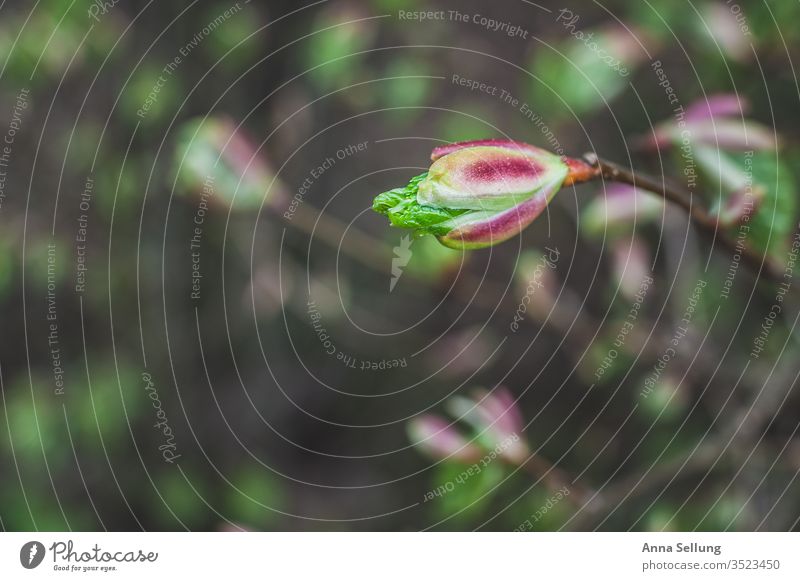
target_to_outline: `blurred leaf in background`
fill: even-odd
[[[457,142],[496,137],[506,137],[499,134],[495,127],[491,110],[475,102],[456,102],[445,106],[452,111],[442,113],[437,129],[436,135],[442,140],[450,142]]]
[[[163,70],[163,65],[158,65],[145,61],[133,72],[122,93],[119,107],[120,113],[129,124],[136,125],[140,123],[146,126],[156,126],[168,119],[173,114],[183,98],[182,76],[175,74],[169,74]]]
[[[370,47],[377,32],[375,20],[369,19],[369,13],[362,11],[355,3],[341,2],[324,8],[315,18],[311,27],[311,36],[305,42],[306,46],[303,70],[307,71],[312,81],[320,91],[328,92],[346,87],[371,77],[363,72],[366,65],[366,54],[358,54]],[[344,92],[341,96],[346,99],[354,99],[358,102],[362,102],[366,99],[371,100],[371,87],[366,86]]]
[[[269,529],[274,522],[280,518],[279,511],[285,510],[285,494],[279,481],[268,469],[257,465],[242,465],[236,469],[235,473],[230,477],[230,485],[226,487],[226,496],[224,504],[224,515],[228,518],[259,530]]]
[[[395,123],[400,124],[412,122],[424,112],[416,107],[423,107],[431,96],[433,87],[436,80],[424,77],[432,75],[430,67],[424,60],[411,57],[393,57],[385,72],[385,77],[392,79],[382,83],[383,94],[382,105],[391,108],[399,108],[388,117]]]
[[[634,72],[648,55],[638,43],[646,41],[646,35],[617,26],[586,30],[581,30],[580,21],[567,15],[553,27],[565,26],[564,34],[573,36],[555,43],[552,48],[543,44],[536,45],[529,69],[534,76],[529,82],[528,95],[534,109],[551,123],[564,119],[574,121],[577,116],[610,106],[612,101],[627,89]]]
[[[268,29],[263,28],[266,21],[258,12],[257,4],[250,4],[226,20],[208,39],[202,47],[208,52],[210,63],[218,63],[224,69],[232,73],[242,74],[249,66],[253,65],[264,49],[262,39]],[[206,11],[205,16],[205,21],[212,22],[230,8],[226,5],[221,4]]]
[[[434,470],[430,485],[434,491],[441,488],[440,495],[428,501],[436,519],[450,519],[450,523],[445,525],[447,528],[459,530],[487,511],[505,475],[506,469],[499,463],[490,463],[474,475],[463,477],[464,471],[471,467],[454,461],[447,461],[442,463]]]
[[[171,466],[167,466],[155,478],[155,487],[152,493],[151,503],[164,508],[155,512],[161,527],[172,530],[186,528],[190,530],[203,525],[206,519],[209,508],[206,503],[213,498],[208,489],[208,485],[202,473],[183,466],[180,471]]]

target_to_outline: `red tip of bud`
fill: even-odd
[[[601,169],[597,166],[593,166],[582,160],[563,156],[562,161],[567,164],[569,171],[562,185],[566,186],[586,182],[599,177],[601,173]]]

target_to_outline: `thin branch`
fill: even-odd
[[[664,181],[639,173],[635,173],[615,163],[601,159],[596,154],[588,153],[584,157],[597,171],[596,177],[630,185],[661,195],[664,199],[684,209],[689,215],[694,225],[705,235],[732,252],[740,254],[744,263],[751,268],[756,275],[774,282],[782,282],[784,273],[783,268],[765,254],[760,253],[747,245],[736,241],[719,228],[718,220],[699,205],[693,202],[693,199]]]

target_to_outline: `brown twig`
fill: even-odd
[[[760,253],[747,245],[736,241],[720,229],[717,218],[710,214],[701,206],[695,203],[692,198],[663,180],[659,180],[641,173],[635,173],[617,164],[602,159],[592,152],[583,156],[597,171],[594,177],[634,186],[660,195],[666,200],[684,209],[689,215],[693,223],[702,233],[732,252],[740,254],[743,262],[753,270],[756,275],[774,282],[783,281],[783,269],[765,254]]]

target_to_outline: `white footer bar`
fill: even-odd
[[[202,579],[315,579],[351,581],[368,580],[450,579],[492,581],[508,579],[594,579],[767,579],[771,580],[800,579],[800,535],[793,533],[248,533],[4,533],[0,535],[0,579],[166,579],[173,575],[200,574]]]

